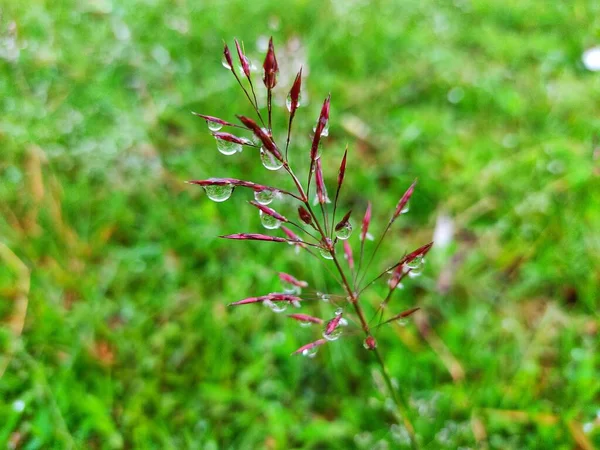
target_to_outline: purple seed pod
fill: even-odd
[[[407,190],[402,197],[398,203],[391,221],[392,223],[401,213],[406,212],[405,208],[413,193],[417,181],[415,180]]]
[[[279,278],[284,282],[291,284],[297,287],[304,288],[308,287],[308,283],[306,281],[302,281],[298,280],[294,277],[293,276],[283,272],[279,272]]]
[[[289,317],[296,320],[300,322],[308,323],[321,324],[323,323],[323,320],[319,318],[304,314],[289,314],[288,317]]]
[[[276,76],[277,72],[279,71],[277,61],[275,54],[272,36],[269,41],[268,49],[263,65],[264,72],[263,77],[263,81],[267,89],[273,89],[277,83]]]
[[[247,78],[250,79],[251,74],[250,69],[250,64],[248,59],[244,54],[237,39],[235,39],[235,43],[239,59],[244,73]]]
[[[360,239],[361,241],[365,241],[366,238],[368,234],[368,231],[371,219],[371,204],[369,201],[367,207],[362,223]]]
[[[287,242],[287,239],[271,236],[261,234],[245,233],[240,233],[236,234],[218,236],[221,238],[235,240],[255,240],[260,241],[281,242]]]
[[[319,339],[319,340],[309,343],[301,347],[291,354],[301,354],[310,355],[310,351],[316,347],[320,346],[328,342],[324,339]]]
[[[282,222],[288,222],[288,219],[275,211],[273,209],[254,201],[250,201],[249,203],[257,208],[265,214],[266,214]]]

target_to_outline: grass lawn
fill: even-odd
[[[294,165],[307,166],[311,130],[326,94],[331,93],[331,128],[323,147],[324,173],[333,193],[340,159],[348,144],[348,168],[341,208],[354,208],[352,245],[358,246],[359,222],[369,199],[373,201],[373,234],[381,231],[403,192],[418,177],[409,213],[401,216],[376,261],[379,268],[447,231],[428,256],[423,276],[410,280],[394,301],[394,309],[421,308],[404,326],[393,324],[378,331],[377,341],[392,374],[409,400],[424,449],[600,449],[599,295],[600,291],[600,143],[600,73],[585,69],[582,52],[600,44],[600,4],[595,0],[518,0],[271,1],[0,1],[0,399],[0,449],[391,449],[407,447],[405,432],[391,412],[376,363],[355,335],[324,346],[314,359],[289,356],[292,351],[319,335],[257,305],[228,309],[229,302],[279,289],[278,271],[289,272],[321,292],[342,293],[320,264],[283,244],[220,241],[218,235],[241,232],[264,233],[248,192],[238,188],[226,203],[210,202],[200,187],[184,184],[184,180],[231,177],[291,187],[282,173],[265,171],[252,148],[227,158],[219,153],[204,121],[190,114],[190,110],[231,120],[252,112],[230,73],[221,66],[223,41],[243,40],[248,56],[260,66],[269,36],[273,35],[280,68],[275,125],[283,141],[287,115],[283,101],[298,68],[304,65],[305,106],[298,110],[290,153]],[[373,305],[386,292],[382,284],[369,293]],[[285,215],[295,214],[291,204],[273,203]],[[313,307],[327,316],[332,308],[324,304]]]

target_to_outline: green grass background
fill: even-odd
[[[319,264],[282,245],[218,241],[217,234],[261,231],[256,211],[246,205],[250,193],[238,190],[227,203],[213,204],[198,187],[182,184],[185,179],[231,176],[266,183],[286,183],[284,176],[265,171],[252,150],[227,158],[218,153],[203,121],[189,114],[193,110],[233,120],[234,114],[251,112],[230,74],[220,65],[222,44],[239,37],[258,66],[263,60],[259,44],[272,34],[278,51],[282,85],[304,63],[307,104],[299,113],[291,160],[302,167],[308,155],[309,136],[323,97],[332,94],[331,130],[324,147],[325,172],[332,185],[345,144],[350,150],[343,207],[355,207],[355,228],[368,200],[373,200],[375,231],[379,231],[412,179],[420,179],[409,213],[401,218],[378,260],[379,266],[430,240],[438,217],[445,213],[454,220],[454,239],[448,247],[432,250],[424,275],[408,283],[393,307],[421,306],[423,313],[404,327],[391,326],[378,334],[378,342],[393,375],[410,399],[421,441],[427,448],[564,449],[600,447],[600,358],[598,354],[598,296],[600,281],[600,159],[594,159],[593,137],[600,132],[600,74],[587,71],[580,60],[584,50],[600,43],[600,4],[596,1],[495,0],[309,1],[83,1],[0,0],[0,238],[4,249],[0,267],[1,362],[8,365],[0,381],[0,444],[2,448],[285,449],[403,448],[403,435],[377,386],[378,369],[355,335],[326,346],[315,359],[288,356],[295,348],[318,336],[263,308],[226,308],[228,302],[278,289],[277,271],[288,271],[320,290],[340,293]],[[18,259],[31,271],[23,333],[10,332],[28,273],[19,270]],[[357,137],[356,120],[370,127],[366,141]],[[441,290],[440,278],[452,273],[450,285]],[[285,123],[284,109],[278,108],[277,127]],[[280,204],[281,213],[292,214],[292,205]]]

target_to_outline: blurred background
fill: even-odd
[[[324,169],[331,192],[345,145],[350,151],[342,208],[354,208],[356,230],[368,199],[373,201],[373,234],[380,232],[402,193],[416,177],[419,181],[409,212],[401,217],[376,261],[378,268],[434,238],[437,242],[420,277],[409,280],[393,302],[398,311],[417,305],[423,309],[405,324],[385,327],[376,336],[389,368],[410,401],[422,443],[428,448],[591,449],[600,446],[600,359],[598,355],[598,296],[600,281],[600,144],[593,139],[600,133],[600,4],[596,1],[453,0],[247,2],[67,0],[57,2],[0,0],[0,443],[2,448],[181,449],[371,449],[404,448],[407,437],[388,409],[375,362],[355,335],[324,346],[314,359],[289,356],[292,351],[320,334],[261,307],[227,308],[228,302],[280,289],[277,271],[288,271],[323,292],[341,293],[321,265],[283,245],[219,241],[218,234],[262,231],[249,191],[237,190],[226,203],[211,202],[200,187],[184,184],[185,180],[227,176],[287,187],[284,175],[264,170],[252,148],[227,158],[219,153],[204,121],[189,113],[195,111],[229,120],[252,112],[232,76],[221,64],[223,42],[242,41],[249,57],[260,70],[269,36],[273,36],[280,68],[275,125],[285,132],[285,96],[300,65],[304,71],[304,106],[298,111],[291,151],[292,164],[306,165],[310,135],[324,97],[332,93],[331,127],[323,148]],[[293,215],[292,204],[273,203],[282,214]],[[376,287],[368,298],[375,304],[384,287]],[[326,304],[304,312],[331,314]]]

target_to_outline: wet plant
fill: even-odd
[[[309,283],[286,273],[280,273],[281,291],[247,298],[231,303],[232,307],[261,304],[280,314],[290,308],[299,309],[318,301],[331,305],[331,314],[324,318],[305,313],[292,313],[287,316],[306,327],[314,327],[317,338],[297,349],[293,354],[314,357],[319,349],[345,336],[361,335],[364,349],[371,352],[379,365],[389,393],[414,448],[419,445],[406,398],[389,374],[375,336],[379,329],[390,323],[404,321],[420,308],[396,311],[389,307],[395,291],[402,288],[403,279],[420,275],[432,242],[402,256],[371,279],[367,279],[374,258],[397,219],[409,210],[409,202],[415,189],[416,181],[402,195],[370,254],[366,255],[365,241],[374,239],[369,232],[373,208],[368,201],[362,220],[356,249],[350,242],[353,233],[352,210],[340,214],[340,196],[345,179],[348,151],[347,147],[339,166],[333,201],[329,197],[323,173],[322,143],[329,131],[330,95],[324,100],[313,133],[310,148],[296,157],[305,158],[307,168],[304,180],[293,169],[289,159],[292,131],[297,111],[301,105],[302,69],[297,73],[286,100],[288,123],[284,142],[277,142],[273,130],[274,90],[279,70],[272,38],[263,64],[262,81],[266,90],[266,107],[259,104],[259,87],[252,78],[255,70],[237,39],[235,44],[239,67],[234,62],[234,58],[226,44],[223,53],[223,65],[233,75],[255,113],[255,118],[237,115],[237,124],[214,116],[194,113],[205,120],[220,153],[231,156],[247,147],[257,153],[257,158],[267,170],[285,172],[294,186],[291,190],[233,178],[212,178],[188,182],[204,188],[208,198],[216,202],[223,202],[230,198],[235,188],[245,188],[254,193],[254,199],[248,203],[257,210],[263,227],[270,231],[279,230],[278,235],[257,233],[237,233],[219,237],[232,240],[252,240],[292,246],[299,252],[306,252],[320,262],[337,282],[341,290],[336,293],[309,291],[303,294]],[[381,281],[387,282],[385,296],[375,305],[368,304],[363,293]],[[285,197],[293,204],[293,215],[284,216],[270,205]],[[290,207],[282,201],[281,206]]]

